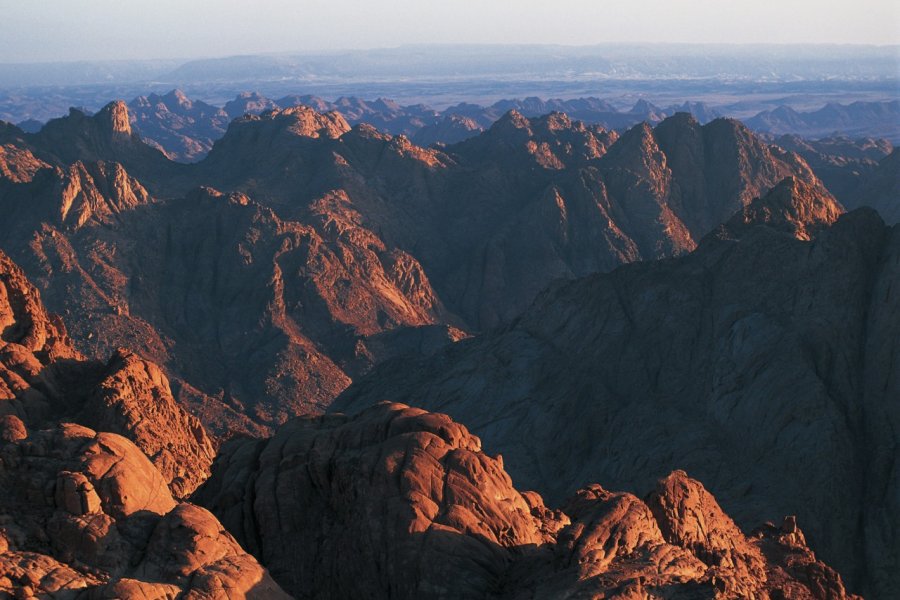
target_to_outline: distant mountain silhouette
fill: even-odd
[[[796,135],[781,135],[774,140],[778,146],[801,155],[830,191],[843,203],[848,206],[857,206],[855,199],[856,190],[864,179],[876,169],[879,161],[892,152],[894,146],[885,139],[834,137],[812,140],[804,139]]]
[[[818,110],[807,112],[798,112],[787,106],[782,106],[770,111],[765,111],[745,121],[747,126],[762,133],[783,134],[792,134],[812,138],[818,138],[830,136],[837,132],[841,135],[853,137],[868,137],[887,138],[895,141],[900,140],[900,100],[878,102],[856,102],[846,105],[830,103]]]

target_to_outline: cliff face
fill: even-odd
[[[701,484],[678,470],[659,482],[646,500],[591,485],[580,490],[559,510],[549,509],[537,493],[516,491],[504,469],[504,458],[485,455],[479,439],[445,416],[386,402],[352,417],[341,415],[292,420],[270,439],[233,441],[218,459],[213,476],[194,498],[211,509],[284,588],[298,598],[493,598],[668,597],[679,591],[701,597],[766,597],[780,589],[789,598],[847,598],[840,577],[813,556],[793,518],[778,528],[768,525],[745,537]]]
[[[897,587],[896,474],[891,458],[896,449],[894,391],[893,327],[888,316],[897,310],[890,289],[896,273],[898,234],[867,209],[835,219],[837,206],[810,198],[801,186],[785,184],[714,232],[691,255],[674,260],[633,265],[550,288],[523,316],[502,330],[460,343],[419,362],[387,363],[356,383],[332,405],[332,410],[355,410],[387,398],[445,412],[462,421],[504,456],[513,479],[557,502],[590,480],[629,490],[642,490],[673,469],[683,468],[704,481],[740,525],[747,526],[781,513],[798,515],[813,545],[857,587],[881,598]],[[796,227],[798,215],[816,215],[813,226]],[[746,223],[761,216],[764,224]]]

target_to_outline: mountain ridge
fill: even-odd
[[[33,276],[53,310],[64,311],[81,349],[103,357],[122,345],[164,366],[185,403],[214,431],[264,432],[293,415],[321,411],[352,380],[386,357],[404,352],[406,342],[429,348],[511,321],[550,283],[611,269],[623,263],[689,253],[706,233],[763,191],[790,175],[829,196],[802,160],[763,143],[736,121],[719,121],[703,126],[685,115],[669,118],[655,129],[640,124],[621,136],[557,113],[530,119],[513,110],[479,137],[440,150],[420,148],[403,136],[389,136],[367,125],[350,126],[338,113],[321,114],[310,108],[279,109],[237,119],[201,163],[179,166],[113,125],[127,121],[118,103],[98,117],[74,116],[73,124],[55,124],[56,131],[72,131],[69,151],[84,156],[67,170],[29,166],[29,147],[40,156],[41,136],[16,135],[10,146],[21,150],[21,176],[0,183],[6,191],[0,201],[10,218],[1,226],[3,247]],[[144,154],[166,164],[132,178],[127,163]],[[93,145],[83,149],[87,124]],[[32,206],[49,207],[39,215]]]
[[[870,209],[860,209],[830,222],[839,210],[835,203],[816,210],[821,228],[796,230],[791,213],[805,214],[810,205],[802,195],[783,212],[786,183],[769,198],[706,237],[691,255],[656,262],[625,265],[617,270],[551,286],[521,317],[493,332],[448,347],[427,358],[383,363],[344,392],[328,410],[353,412],[387,398],[446,413],[469,424],[474,432],[504,455],[515,480],[555,502],[586,482],[599,479],[624,490],[645,489],[669,467],[684,468],[702,478],[740,525],[762,520],[772,507],[814,523],[805,531],[823,557],[839,567],[852,585],[883,598],[894,588],[895,543],[889,523],[893,502],[890,490],[893,408],[883,400],[892,393],[891,322],[896,234]],[[743,219],[761,215],[777,223],[749,225]],[[754,502],[752,496],[776,492],[782,499]]]

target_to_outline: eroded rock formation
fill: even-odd
[[[254,559],[246,553],[209,512],[192,504],[175,502],[163,477],[138,448],[120,435],[100,433],[71,423],[48,430],[27,432],[17,417],[8,417],[0,425],[0,485],[4,491],[0,496],[0,595],[16,597],[158,598],[171,597],[200,599],[261,598],[288,598]]]
[[[173,398],[168,381],[157,366],[125,350],[118,350],[107,363],[84,360],[71,344],[61,319],[47,313],[36,290],[16,265],[0,251],[0,414],[13,416],[31,428],[47,427],[65,421],[73,421],[99,430],[121,434],[136,444],[152,461],[176,496],[183,497],[193,491],[205,478],[215,454],[214,446],[198,419],[188,414]]]
[[[839,576],[812,555],[793,519],[786,519],[783,528],[765,527],[745,537],[702,485],[679,470],[661,481],[645,502],[628,493],[612,493],[595,484],[580,490],[560,511],[547,508],[538,493],[517,491],[505,471],[503,458],[486,455],[478,438],[445,416],[386,402],[353,417],[338,415],[292,420],[268,440],[237,440],[228,445],[218,460],[212,477],[196,495],[197,501],[210,508],[283,587],[298,598],[613,598],[674,597],[678,593],[721,598],[767,597],[780,591],[785,598],[847,598]]]

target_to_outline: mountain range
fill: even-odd
[[[4,183],[2,247],[35,279],[52,311],[64,312],[80,348],[92,355],[105,355],[122,345],[165,366],[186,401],[214,430],[271,428],[292,415],[321,410],[357,375],[410,344],[424,349],[505,323],[524,310],[551,281],[606,271],[626,262],[686,254],[716,225],[791,175],[831,197],[801,158],[764,143],[736,121],[720,119],[703,126],[685,113],[669,118],[653,129],[642,123],[621,135],[573,120],[560,113],[530,119],[512,110],[483,134],[442,150],[422,148],[363,124],[351,127],[339,113],[297,107],[237,118],[203,161],[189,166],[173,162],[134,134],[125,104],[114,102],[92,117],[76,111],[33,134],[7,131],[8,171],[19,174]]]
[[[220,106],[189,98],[183,91],[175,89],[167,93],[135,97],[128,105],[132,125],[147,142],[159,148],[171,158],[183,162],[194,162],[203,158],[216,140],[223,136],[231,120],[245,115],[304,105],[322,112],[338,111],[352,125],[366,123],[392,135],[404,135],[420,146],[457,143],[482,132],[511,109],[529,117],[541,116],[553,112],[564,112],[571,118],[620,132],[643,121],[654,125],[678,112],[688,112],[704,124],[722,116],[746,113],[740,106],[714,105],[704,102],[685,102],[661,108],[642,98],[624,110],[605,100],[593,97],[570,99],[543,99],[536,97],[498,101],[490,105],[459,103],[437,110],[424,104],[403,105],[388,99],[365,100],[355,97],[341,97],[332,102],[313,95],[286,95],[275,100],[251,91],[242,93]],[[753,131],[769,135],[788,134],[810,139],[838,136],[854,138],[871,137],[881,146],[900,140],[900,104],[896,102],[867,102],[860,101],[847,105],[830,103],[818,111],[800,112],[786,105],[759,113],[745,121]],[[32,118],[19,123],[22,130],[32,133],[39,131],[43,123]],[[0,115],[8,120],[21,120],[22,111],[12,107],[7,111],[0,109]]]
[[[165,380],[153,364],[119,352],[107,365],[85,363],[72,348],[61,319],[49,315],[22,271],[0,252],[0,380],[4,411],[0,419],[0,515],[0,594],[11,597],[257,599],[322,597],[483,598],[576,597],[601,593],[615,597],[680,592],[706,597],[743,596],[790,590],[793,597],[849,598],[839,575],[814,557],[793,517],[786,517],[779,528],[768,523],[745,536],[701,484],[680,470],[659,481],[645,500],[592,485],[583,488],[561,509],[548,509],[536,492],[517,492],[503,468],[503,459],[482,452],[479,439],[446,416],[386,403],[353,417],[295,419],[270,440],[235,440],[218,456],[215,472],[189,501],[182,499],[184,478],[165,474],[169,465],[145,443],[206,449],[205,437],[197,423],[185,431],[176,425],[190,419],[170,401]],[[197,467],[186,454],[180,467]]]
[[[9,493],[0,498],[0,592],[101,597],[177,597],[692,598],[697,597],[886,598],[899,586],[894,389],[894,257],[898,154],[886,141],[764,139],[734,119],[699,120],[684,111],[618,130],[556,112],[529,116],[512,105],[480,125],[473,115],[456,117],[475,133],[455,142],[427,147],[368,123],[403,123],[406,108],[385,102],[278,106],[251,94],[221,109],[174,94],[108,104],[94,115],[77,109],[33,132],[0,122],[0,475]],[[166,123],[167,143],[203,158],[187,164],[137,132],[148,123]],[[177,134],[203,123],[205,140]]]
[[[882,102],[864,102],[860,101],[845,105],[830,103],[815,111],[799,112],[788,106],[782,106],[770,111],[766,111],[746,120],[747,126],[759,132],[777,134],[794,134],[810,138],[827,137],[837,132],[844,136],[857,137],[885,137],[896,142],[900,133],[900,99]]]

